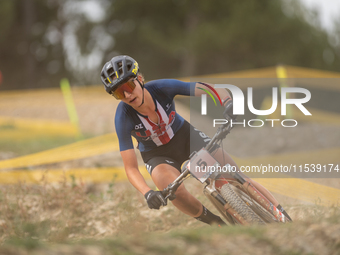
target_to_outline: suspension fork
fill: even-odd
[[[224,199],[221,195],[221,194],[217,192],[212,183],[208,183],[204,188],[212,197],[216,199],[218,203],[220,203],[224,208],[226,212],[227,213],[235,220],[240,224],[245,225],[249,225],[249,223],[244,220],[238,213],[238,212],[233,209]],[[228,182],[225,178],[224,181],[223,185],[226,184],[228,184]],[[215,182],[214,179],[213,182]]]

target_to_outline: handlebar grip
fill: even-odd
[[[170,194],[170,192],[167,188],[162,191],[161,192],[162,196],[166,199],[165,200],[169,199],[171,201],[175,199],[176,197],[176,195],[174,194]]]
[[[170,196],[168,197],[170,201],[174,201],[172,200],[176,199],[176,195],[174,194],[170,194],[172,195],[168,195]]]
[[[168,194],[168,192],[165,188],[164,190],[160,191],[162,196],[163,196],[165,199]]]

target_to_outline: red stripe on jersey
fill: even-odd
[[[167,143],[171,140],[167,132],[166,131],[166,125],[163,120],[161,114],[157,108],[157,113],[160,119],[160,125],[164,124],[165,125],[160,128],[162,128],[162,132],[163,132],[165,133],[163,135],[158,138],[163,142],[161,143],[165,144]],[[164,131],[163,130],[164,128]]]
[[[166,144],[171,140],[169,136],[166,131],[166,125],[163,120],[158,110],[157,108],[157,112],[160,122],[159,126],[154,123],[148,118],[146,118],[147,122],[152,126],[152,130],[158,135],[158,138],[162,144]],[[162,135],[160,134],[165,133]]]

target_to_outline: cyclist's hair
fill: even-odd
[[[142,77],[142,81],[144,84],[145,80],[144,74],[139,71],[137,75],[137,76],[141,76]]]

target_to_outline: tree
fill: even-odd
[[[124,54],[130,55],[138,61],[147,79],[187,76],[223,72],[277,65],[278,63],[330,70],[340,70],[340,57],[337,43],[329,43],[329,35],[319,27],[317,13],[309,13],[295,0],[248,0],[238,1],[174,0],[170,1],[148,0],[112,0],[1,0],[0,5],[0,69],[3,74],[3,83],[0,89],[43,87],[58,86],[60,79],[66,77],[70,79],[72,84],[98,84],[100,70],[103,64],[115,55]]]
[[[56,0],[2,0],[0,4],[0,9],[3,15],[0,25],[0,32],[5,36],[0,39],[0,65],[4,78],[4,82],[1,88],[6,89],[59,86],[60,80],[65,77],[69,78],[73,84],[92,84],[100,79],[94,79],[102,62],[103,54],[113,39],[105,34],[99,21],[89,19],[83,7],[88,3],[86,1],[66,0],[62,1]]]
[[[57,15],[59,6],[58,1],[28,0],[23,1],[17,0],[4,0],[0,2],[0,9],[6,6],[5,19],[9,21],[3,24],[2,28],[5,32],[5,36],[0,43],[0,68],[3,73],[3,84],[2,88],[8,89],[40,87],[52,87],[58,81],[68,73],[63,63],[63,50],[59,41],[51,41],[51,25],[59,26],[55,19]]]
[[[130,54],[141,62],[141,66],[149,78],[185,76],[223,72],[276,65],[280,63],[331,70],[337,70],[340,64],[338,56],[331,65],[325,63],[322,57],[324,50],[332,47],[328,42],[328,38],[326,32],[310,24],[306,19],[313,20],[318,18],[312,15],[308,15],[298,2],[288,3],[294,7],[290,15],[284,13],[283,1],[262,0],[258,1],[226,1],[220,0],[212,1],[198,0],[176,1],[162,1],[152,0],[140,1],[134,0],[130,1],[116,0],[111,7],[110,15],[107,19],[107,28],[115,39],[116,44],[107,59],[118,53]]]

